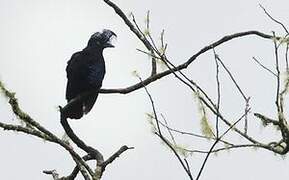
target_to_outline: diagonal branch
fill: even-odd
[[[260,4],[259,5],[263,10],[266,15],[273,21],[278,24],[282,26],[282,27],[285,31],[288,35],[289,33],[289,32],[283,23],[282,23],[276,19],[271,16],[264,7]]]
[[[219,74],[219,68],[218,59],[220,62],[220,60],[218,56],[215,51],[215,49],[213,49],[214,56],[216,67],[216,76],[217,92],[217,113],[219,114],[220,109],[221,97],[220,79]],[[219,115],[216,115],[216,138],[219,138]]]
[[[151,95],[145,85],[143,83],[143,88],[144,88],[146,93],[148,96],[151,103],[152,109],[153,109],[154,117],[156,121],[157,127],[157,132],[154,133],[172,150],[174,154],[177,158],[180,163],[190,179],[191,180],[193,180],[193,178],[188,165],[185,164],[178,153],[171,144],[162,134],[160,127],[158,118],[155,107],[154,102]],[[142,82],[142,80],[138,75],[139,80]]]
[[[80,165],[83,170],[84,168],[89,172],[91,176],[93,176],[93,172],[90,168],[78,154],[67,144],[52,133],[48,130],[42,126],[20,108],[17,98],[15,97],[15,93],[10,92],[4,85],[0,80],[0,90],[8,100],[13,112],[18,118],[22,120],[27,124],[30,125],[27,127],[33,127],[37,128],[40,132],[37,134],[41,133],[45,134],[48,138],[45,139],[48,140],[57,144],[58,144],[68,151],[76,163]],[[25,132],[25,129],[18,128],[19,131],[21,129],[21,132]],[[11,130],[16,127],[11,126],[10,125]],[[39,137],[41,137],[36,134],[32,134]]]
[[[130,29],[141,41],[148,50],[153,54],[154,54],[154,49],[153,47],[139,28],[134,26],[122,10],[115,4],[109,0],[104,0],[104,2],[114,9],[117,14],[122,18],[125,23]],[[157,70],[156,69],[156,62],[154,58],[152,58],[152,69],[151,76],[155,75]],[[137,25],[134,16],[133,18],[134,23],[135,21],[135,25]]]
[[[130,149],[134,149],[134,147],[129,147],[125,145],[123,146],[117,151],[112,155],[105,161],[99,165],[101,168],[101,176],[104,171],[107,165],[111,164],[115,159],[121,155],[121,154]]]
[[[21,126],[18,125],[8,124],[0,122],[0,127],[4,129],[2,130],[8,130],[13,131],[20,132],[32,135],[42,139],[45,140],[52,142],[53,142],[53,139],[48,136],[45,134],[39,131],[34,129]]]
[[[253,60],[264,69],[276,77],[277,77],[277,74],[275,73],[271,70],[265,66],[259,61],[256,59],[258,58],[252,57]]]
[[[239,85],[230,71],[224,63],[220,58],[218,55],[215,55],[217,61],[221,63],[222,66],[225,70],[231,79],[238,90],[239,92],[242,96],[245,101],[247,101],[248,98],[247,98],[245,94],[242,90]]]
[[[268,124],[272,124],[276,126],[279,126],[280,124],[280,122],[276,120],[269,118],[259,113],[254,113],[254,116],[260,119],[263,123],[263,124],[268,125]]]

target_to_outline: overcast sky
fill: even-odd
[[[112,9],[101,0],[12,0],[8,1],[0,0],[0,50],[0,78],[11,91],[15,92],[22,108],[45,127],[61,137],[64,133],[59,121],[57,105],[65,105],[66,63],[73,53],[84,48],[91,34],[104,28],[111,29],[118,35],[116,48],[105,50],[107,73],[103,83],[103,88],[115,88],[126,87],[138,81],[132,74],[135,69],[143,78],[150,74],[150,62],[147,56],[136,51],[136,48],[145,49]],[[128,14],[133,12],[140,25],[144,25],[147,10],[151,11],[151,30],[157,41],[160,33],[165,28],[165,38],[168,44],[168,56],[174,64],[182,63],[203,47],[225,35],[248,30],[258,30],[269,34],[273,30],[284,36],[281,28],[268,19],[258,4],[260,3],[276,18],[288,25],[288,12],[289,2],[285,0],[270,1],[244,0],[192,1],[138,0],[114,1]],[[145,113],[151,112],[151,106],[143,89],[126,95],[112,94],[101,94],[91,112],[79,121],[71,121],[71,125],[77,134],[89,144],[98,149],[107,157],[123,145],[134,146],[134,150],[128,151],[106,168],[103,180],[126,179],[130,180],[165,179],[169,180],[186,179],[185,173],[171,152],[152,134]],[[232,41],[216,49],[217,52],[232,71],[248,96],[251,96],[252,112],[261,112],[272,117],[276,115],[274,107],[274,79],[252,61],[252,56],[259,57],[266,66],[274,68],[273,44],[269,41],[251,36]],[[0,130],[0,166],[1,172],[0,179],[12,180],[17,179],[51,179],[51,177],[43,174],[42,170],[56,169],[60,175],[66,175],[74,168],[74,163],[70,156],[59,146],[29,136]],[[250,180],[263,179],[286,179],[289,175],[288,167],[289,163],[288,158],[278,156],[264,150],[240,149],[211,156],[202,178],[203,180],[220,179]],[[191,92],[173,77],[167,77],[147,86],[155,99],[158,112],[164,114],[172,126],[194,132],[200,132],[199,119],[195,101]],[[199,83],[211,96],[215,95],[215,69],[212,51],[198,58],[185,72],[188,76]],[[222,108],[229,119],[240,116],[244,103],[227,76],[223,73],[222,82],[223,101]],[[249,133],[261,139],[276,139],[279,134],[272,128],[263,128],[251,115]],[[4,122],[19,123],[12,114],[5,98],[0,97],[0,120]],[[189,159],[193,175],[197,173],[204,156],[194,153]],[[179,142],[189,148],[196,148],[200,145],[192,139],[179,137]],[[233,142],[242,142],[241,138],[235,137]],[[214,117],[210,117],[213,124]]]

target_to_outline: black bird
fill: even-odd
[[[110,47],[114,47],[110,41],[117,35],[110,30],[105,29],[101,32],[97,32],[93,34],[90,38],[86,47],[81,51],[74,53],[69,61],[68,61],[66,69],[68,82],[67,83],[66,94],[66,98],[69,103],[73,99],[86,92],[93,91],[95,90],[95,93],[91,94],[80,101],[76,103],[64,112],[62,112],[66,118],[76,119],[80,119],[83,115],[88,113],[92,108],[98,96],[97,90],[101,89],[103,79],[105,75],[105,63],[103,55],[103,49]]]

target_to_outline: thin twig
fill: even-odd
[[[44,170],[43,173],[45,174],[52,175],[52,178],[55,180],[60,180],[59,175],[56,171],[57,170]]]
[[[235,125],[241,121],[245,116],[247,112],[245,112],[245,114],[234,123],[233,123],[231,127],[230,127],[220,136],[218,137],[220,138],[217,138],[209,150],[203,162],[198,174],[196,178],[196,180],[200,180],[199,179],[201,175],[208,160],[208,159],[214,148],[216,146],[220,139],[222,139],[231,129],[235,127]]]
[[[170,127],[163,123],[164,122],[159,121],[159,124],[173,132],[178,133],[184,135],[192,136],[195,137],[205,139],[209,140],[208,139],[216,140],[216,137],[210,137],[194,133],[190,132],[187,132],[175,129]],[[219,141],[227,145],[232,145],[232,144],[226,141],[222,140]]]
[[[220,136],[219,138],[219,117],[220,99],[221,95],[220,90],[219,71],[219,65],[218,63],[219,59],[217,54],[216,53],[214,47],[213,49],[214,57],[216,65],[216,74],[217,92],[217,107],[216,124],[216,139],[212,146],[210,148],[203,162],[196,178],[196,180],[199,180],[200,177],[208,160],[208,159],[214,148],[217,144],[221,138]]]
[[[271,16],[261,4],[258,5],[263,9],[263,10],[268,17],[273,21],[278,24],[281,25],[284,30],[288,35],[289,33],[289,32],[283,23],[282,23]]]
[[[159,135],[162,136],[162,134],[158,119],[158,118],[155,107],[154,102],[151,95],[148,91],[148,90],[144,84],[143,85],[143,89],[144,87],[145,91],[147,94],[151,103],[151,105],[153,110],[155,121],[156,119],[157,128]],[[142,78],[139,76],[137,76],[140,81],[142,82]]]
[[[280,76],[279,61],[278,49],[277,45],[276,40],[272,41],[274,42],[274,47],[275,63],[275,68],[277,73],[276,82],[276,97],[275,102],[277,109],[279,115],[280,112],[279,96],[280,94]],[[275,37],[275,32],[273,32],[273,37]]]
[[[214,147],[217,145],[218,141],[217,139],[210,148],[204,160],[200,169],[196,178],[196,180],[200,180],[199,179],[203,171],[205,166],[207,163],[209,157],[212,152]]]
[[[248,132],[248,115],[247,114],[249,113],[246,113],[244,120],[245,122],[244,129],[244,133],[247,134]],[[250,98],[249,96],[246,101],[244,112],[248,112],[249,112],[250,106],[249,104]]]
[[[220,108],[221,93],[220,88],[219,72],[218,56],[215,51],[215,49],[213,49],[214,56],[216,67],[216,76],[217,92],[217,113],[219,114]],[[219,136],[219,115],[217,115],[216,116],[216,137],[218,140]]]
[[[161,33],[161,43],[162,55],[164,55],[166,51],[167,46],[168,45],[164,43],[164,32],[165,34],[164,28]],[[164,44],[165,44],[165,45],[164,46]]]
[[[167,121],[163,114],[161,114],[161,116],[165,123],[165,126],[170,136],[172,141],[175,146],[177,145],[176,141],[170,129]]]
[[[235,125],[241,121],[247,114],[249,112],[250,112],[251,109],[249,108],[242,116],[229,127],[219,138],[220,139],[222,139],[231,129],[235,127]]]
[[[156,59],[162,59],[160,57],[156,56],[156,55],[149,52],[147,52],[143,50],[137,48],[136,50],[143,53]]]
[[[193,178],[190,172],[191,171],[187,169],[187,167],[182,160],[180,156],[174,148],[168,141],[165,137],[160,135],[161,134],[155,133],[168,147],[172,150],[174,154],[177,158],[180,163],[190,179],[191,180],[193,180]]]
[[[242,144],[240,145],[234,145],[226,147],[220,148],[213,150],[212,149],[212,153],[214,153],[226,150],[234,149],[243,148],[255,147],[259,148],[258,147],[262,148],[264,146],[257,144]],[[210,151],[198,150],[191,150],[187,149],[185,150],[191,153],[201,153],[206,154]]]
[[[158,118],[155,107],[154,102],[151,95],[145,85],[143,83],[143,87],[150,100],[153,111],[155,117],[154,117],[156,121],[157,127],[158,132],[155,132],[156,135],[171,149],[177,158],[180,163],[187,174],[189,176],[190,180],[193,180],[193,178],[190,172],[190,170],[188,170],[185,164],[182,160],[180,156],[168,140],[162,135],[160,127]],[[140,78],[138,75],[139,80],[142,82],[141,76]]]
[[[244,112],[248,112],[246,111],[250,108],[249,103],[250,97],[246,97],[245,93],[243,92],[235,79],[232,74],[221,59],[220,58],[217,54],[215,57],[217,61],[219,61],[225,70],[228,74],[231,79],[238,90],[242,96],[245,102],[245,105]],[[246,113],[244,124],[244,134],[247,134],[248,128],[248,118]]]
[[[124,152],[130,149],[134,149],[134,147],[129,147],[125,145],[123,146],[117,151],[107,159],[107,160],[100,164],[100,165],[104,170],[106,166],[111,163]]]
[[[199,91],[205,96],[206,100],[201,96],[200,97],[201,101],[206,104],[206,105],[209,109],[215,113],[216,113],[216,108],[215,104],[205,91],[195,82],[187,77],[181,70],[176,71],[181,74],[182,77],[180,77],[177,73],[173,71],[174,68],[178,68],[165,57],[167,56],[161,56],[162,58],[161,60],[163,61],[168,68],[168,69],[172,71],[172,72],[175,76],[178,79],[184,84],[190,88],[194,93],[198,93],[196,92]],[[193,87],[194,85],[196,88],[196,89]],[[207,99],[208,101],[208,102],[206,101]],[[171,66],[173,67],[170,67]]]
[[[189,177],[192,177],[191,170],[189,169],[191,169],[189,164],[186,158],[184,158],[184,161],[186,165],[186,169],[188,170]]]
[[[241,89],[237,82],[230,71],[226,66],[222,60],[221,60],[219,56],[216,56],[216,59],[220,62],[222,66],[225,70],[231,79],[238,90],[242,96],[245,101],[247,101],[247,99],[248,99],[244,93]]]
[[[104,0],[104,2],[114,9],[117,14],[122,18],[125,23],[130,29],[141,41],[144,45],[152,54],[154,53],[153,48],[150,43],[146,38],[144,34],[142,32],[138,26],[136,28],[127,17],[123,11],[115,4],[109,0]],[[156,66],[156,60],[155,62],[152,58],[152,69],[151,76],[155,75],[157,71]],[[135,25],[137,25],[137,24],[133,15],[133,20],[135,21]]]
[[[288,53],[289,47],[289,43],[287,43],[286,46],[285,56],[286,68],[286,72],[289,73],[288,59]]]
[[[254,113],[254,116],[260,119],[265,125],[272,124],[276,126],[279,126],[280,124],[280,122],[276,120],[269,118],[259,113]]]
[[[258,58],[252,57],[253,60],[264,69],[276,77],[277,77],[277,74],[275,73],[271,70],[265,66],[259,61],[256,59]]]

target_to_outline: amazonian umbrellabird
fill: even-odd
[[[101,88],[103,79],[105,75],[105,63],[103,55],[103,51],[105,48],[114,47],[110,41],[117,35],[113,31],[105,29],[101,32],[97,32],[93,34],[90,38],[86,47],[81,51],[74,53],[71,58],[68,62],[66,67],[67,77],[66,98],[68,102],[86,92],[93,91],[95,90],[95,93],[90,93],[89,96],[86,96],[76,103],[67,110],[62,114],[67,118],[76,119],[80,119],[83,115],[88,113],[92,108],[98,96],[98,92],[97,91]]]

